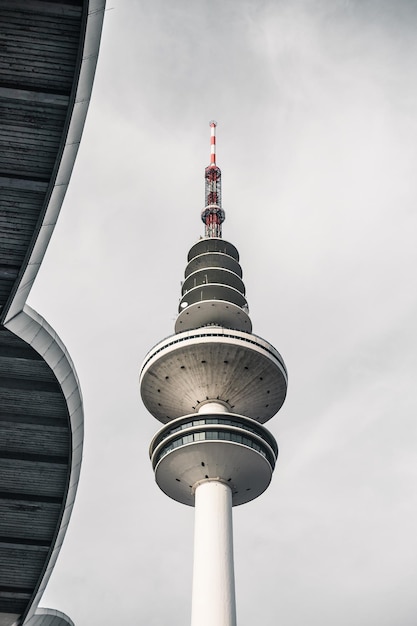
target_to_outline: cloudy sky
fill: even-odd
[[[148,457],[148,444],[159,426],[139,402],[138,372],[146,351],[172,332],[188,250],[204,231],[199,215],[204,201],[203,172],[209,161],[209,119],[218,120],[218,162],[223,172],[224,236],[239,248],[254,330],[281,351],[289,371],[289,393],[283,408],[268,424],[281,448],[272,486],[257,500],[234,510],[238,626],[352,626],[415,626],[417,618],[417,425],[416,375],[417,369],[417,212],[417,3],[413,0],[108,0],[96,80],[83,140],[61,215],[29,302],[53,325],[67,346],[80,377],[85,403],[85,449],[79,492],[66,540],[42,605],[65,611],[79,626],[125,624],[182,626],[190,622],[193,510],[169,500],[155,485]]]

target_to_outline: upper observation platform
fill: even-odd
[[[221,401],[228,410],[254,419],[263,424],[277,413],[285,400],[287,385],[287,372],[281,356],[273,346],[259,336],[214,325],[173,335],[158,343],[146,356],[140,374],[141,397],[149,413],[165,424],[183,415],[197,413],[202,405],[210,401]]]
[[[0,0],[1,77],[0,82],[0,481],[0,626],[57,623],[57,613],[37,614],[35,621],[31,620],[52,571],[68,525],[78,483],[83,441],[83,411],[81,393],[75,369],[63,343],[43,318],[26,305],[26,300],[41,263],[59,214],[74,164],[90,99],[99,47],[106,0]]]

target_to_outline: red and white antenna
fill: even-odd
[[[215,166],[216,164],[216,130],[217,122],[213,120],[210,122],[211,134],[211,151],[210,166]]]
[[[225,213],[221,205],[221,170],[216,164],[216,131],[217,123],[213,119],[210,123],[211,134],[210,141],[210,164],[205,170],[205,207],[202,212],[201,217],[205,225],[205,237],[222,237],[221,225],[225,218]]]

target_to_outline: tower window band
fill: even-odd
[[[234,432],[224,431],[217,431],[212,430],[208,431],[202,431],[195,433],[191,433],[184,436],[176,438],[164,447],[153,461],[154,467],[165,456],[174,449],[191,443],[211,440],[228,441],[244,445],[253,449],[262,455],[270,464],[273,470],[275,466],[275,458],[263,447],[249,437]]]

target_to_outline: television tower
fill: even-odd
[[[232,508],[258,497],[269,485],[278,455],[277,443],[272,435],[262,424],[278,412],[285,399],[287,387],[287,373],[282,357],[270,343],[253,334],[237,248],[223,239],[221,230],[225,215],[221,205],[221,172],[216,163],[216,122],[211,121],[211,163],[205,170],[205,206],[201,215],[205,228],[205,236],[192,246],[189,252],[174,334],[156,345],[146,356],[140,372],[141,396],[148,411],[164,425],[153,438],[150,447],[150,455],[158,486],[174,500],[195,507],[194,556],[191,626],[236,626],[236,619],[233,557]]]

